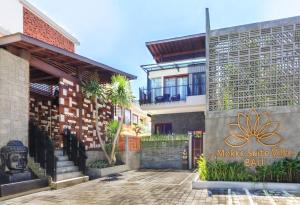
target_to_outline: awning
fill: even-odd
[[[97,71],[101,77],[101,75],[107,76],[111,76],[115,74],[119,74],[125,76],[131,80],[136,78],[136,76],[130,74],[101,63],[95,61],[85,57],[77,54],[57,47],[36,39],[20,33],[0,37],[0,48],[11,48],[23,49],[29,52],[34,58],[42,61],[48,64],[58,68],[64,72],[76,78],[78,70],[82,70]]]
[[[146,44],[150,52],[156,61],[158,63],[174,61],[194,58],[205,57],[205,33],[200,33],[202,34],[198,34],[180,37],[161,40],[148,42]]]

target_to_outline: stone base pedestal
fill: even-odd
[[[0,173],[0,184],[5,184],[18,182],[30,180],[32,179],[32,175],[31,172],[27,171],[22,171],[24,172],[10,172]]]

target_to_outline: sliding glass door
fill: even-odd
[[[182,76],[184,77],[178,77],[177,80],[177,94],[181,95],[180,96],[180,100],[185,100],[187,96],[188,82],[188,77],[186,76]]]
[[[162,95],[162,91],[161,78],[159,77],[160,78],[155,78],[151,79],[151,102],[155,102],[155,97],[160,96]]]
[[[194,73],[193,76],[193,86],[192,84],[193,88],[192,93],[194,95],[205,95],[206,89],[205,91],[206,85],[205,86],[206,82],[205,84],[206,80],[206,77],[205,72],[200,72],[202,73]]]
[[[164,84],[165,82],[164,89],[164,94],[169,94],[170,96],[171,97],[175,95],[176,95],[176,78],[172,77],[173,78],[165,78]]]
[[[174,77],[165,77],[164,82],[164,94],[169,94],[172,99],[172,96],[175,100],[175,98],[178,100],[185,100],[187,95],[188,83],[188,76],[178,76]]]

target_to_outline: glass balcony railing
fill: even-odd
[[[205,85],[197,84],[191,84],[187,85],[169,86],[153,88],[150,89],[140,88],[139,98],[140,104],[164,103],[168,102],[185,101],[187,97],[188,96],[205,95]]]

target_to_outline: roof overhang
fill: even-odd
[[[106,74],[112,75],[117,74],[122,75],[128,78],[129,80],[136,79],[136,76],[127,73],[98,62],[77,54],[60,48],[28,36],[20,33],[0,37],[0,47],[4,48],[13,47],[19,49],[23,49],[29,52],[33,56],[37,58],[55,66],[62,66],[68,70],[69,69],[71,74],[72,69],[74,70],[73,73],[74,77],[76,74],[76,69],[80,69],[96,71],[102,74]]]
[[[198,34],[186,36],[167,39],[155,41],[147,42],[146,45],[152,55],[153,56],[157,63],[174,61],[177,60],[189,59],[193,58],[204,57],[205,55],[205,33],[200,33],[202,34]]]

